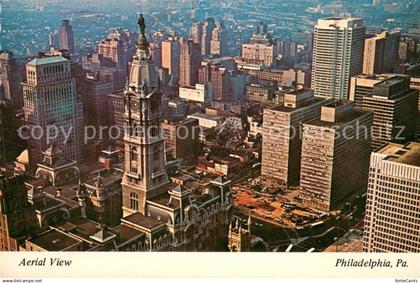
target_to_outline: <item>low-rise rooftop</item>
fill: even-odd
[[[413,166],[420,167],[420,143],[411,142],[411,143],[404,145],[397,144],[391,143],[385,146],[378,151],[379,153],[387,155],[386,160],[404,164]]]
[[[137,226],[143,227],[149,230],[150,230],[163,224],[164,223],[160,221],[151,217],[146,216],[138,212],[136,212],[122,219],[124,223],[125,222],[131,223]]]
[[[39,247],[45,250],[50,251],[58,251],[71,250],[75,246],[81,243],[81,241],[66,234],[53,229],[46,232],[36,236],[30,239],[29,241]]]

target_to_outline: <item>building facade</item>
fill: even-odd
[[[286,188],[290,186],[295,186],[299,185],[299,180],[302,149],[302,124],[320,118],[321,114],[321,107],[327,104],[331,103],[332,98],[314,97],[312,92],[304,90],[286,94],[282,105],[264,109],[263,116],[262,147],[262,154],[261,175],[263,180],[268,184],[279,185]]]
[[[337,101],[321,108],[321,115],[320,119],[303,124],[302,155],[300,176],[301,198],[304,205],[324,211],[329,211],[337,209],[356,193],[361,193],[366,190],[368,174],[371,139],[372,113],[352,108],[354,104]]]
[[[2,83],[5,97],[12,102],[14,107],[18,109],[23,106],[23,99],[21,83],[25,77],[25,65],[21,61],[14,57],[13,53],[8,51],[0,51],[0,82]]]
[[[224,22],[220,21],[216,22],[215,26],[212,32],[212,37],[210,43],[210,54],[212,55],[225,56],[227,52],[227,32],[224,25]]]
[[[399,31],[392,31],[390,32],[384,31],[371,38],[366,38],[365,43],[363,65],[363,74],[377,74],[397,72],[399,65],[399,52],[400,36],[401,36]]]
[[[180,87],[191,87],[195,85],[198,81],[198,70],[200,66],[201,59],[200,48],[199,44],[194,42],[190,40],[186,40],[182,39],[180,45]]]
[[[210,55],[211,45],[212,36],[214,27],[215,27],[215,20],[212,18],[207,18],[204,22],[202,26],[201,37],[201,55],[206,56],[206,55]]]
[[[34,169],[37,163],[42,160],[42,152],[50,145],[54,143],[60,146],[66,159],[71,160],[80,161],[81,135],[83,135],[83,129],[79,119],[83,119],[83,107],[76,94],[76,83],[71,74],[71,70],[70,61],[61,56],[49,56],[34,59],[27,64],[27,81],[22,83],[24,98],[24,109],[26,126],[34,133],[27,133],[27,141],[29,148],[30,167]],[[49,132],[53,124],[57,130],[55,133]],[[67,137],[64,133],[69,133]]]
[[[207,84],[196,84],[195,87],[180,87],[179,92],[179,97],[188,101],[203,103],[203,104],[210,103],[211,99],[211,93]]]
[[[71,25],[70,24],[70,20],[66,19],[64,19],[61,24],[58,30],[59,40],[59,45],[60,49],[68,50],[71,54],[75,54],[75,48],[74,33]]]
[[[363,109],[374,113],[372,133],[372,150],[376,150],[389,142],[404,143],[414,139],[416,130],[416,118],[418,111],[418,91],[410,89],[410,78],[403,76],[394,76],[375,84],[373,88],[372,96],[363,95],[362,102]]]
[[[19,246],[25,241],[26,237],[36,230],[36,221],[35,210],[28,201],[27,190],[24,184],[24,176],[8,177],[0,175],[0,251],[19,251]]]
[[[420,228],[419,208],[418,204],[420,197],[420,143],[409,143],[405,145],[393,144],[392,143],[387,145],[371,155],[364,227],[363,248],[364,252],[409,252],[418,253],[420,250],[420,236],[418,232]]]
[[[316,95],[334,97],[340,99],[347,99],[351,77],[362,73],[363,60],[364,42],[366,29],[361,18],[328,18],[326,19],[320,19],[315,27],[314,34],[313,59],[312,80],[311,79],[312,87]]]
[[[166,120],[162,123],[162,127],[165,140],[165,146],[171,150],[172,156],[175,159],[180,159],[182,163],[187,165],[192,164],[196,164],[198,156],[199,151],[199,139],[200,129],[198,125],[198,120],[190,118],[174,121],[170,121]]]
[[[162,67],[168,69],[169,76],[170,74],[172,78],[172,79],[178,82],[180,73],[180,43],[178,38],[176,37],[169,37],[169,38],[161,42],[162,50]]]

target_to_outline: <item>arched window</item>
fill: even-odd
[[[130,194],[130,208],[134,210],[138,210],[138,195],[136,193],[132,192]]]
[[[138,156],[137,147],[132,147],[130,151],[130,171],[133,172],[137,172],[137,164]]]
[[[156,126],[151,126],[150,131],[150,133],[151,137],[155,137],[158,136],[159,132],[159,128]]]
[[[134,161],[133,160],[137,161],[138,155],[137,151],[137,147],[132,147],[130,153],[130,161]]]

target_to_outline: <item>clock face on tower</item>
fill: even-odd
[[[138,103],[136,101],[132,101],[130,106],[132,111],[136,111],[138,107]]]

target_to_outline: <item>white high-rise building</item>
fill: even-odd
[[[349,87],[350,78],[361,73],[363,65],[363,55],[366,29],[363,24],[363,20],[359,18],[328,18],[324,19],[320,19],[315,27],[314,34],[312,85],[315,95],[326,96],[333,96],[340,99],[347,99]]]
[[[371,154],[368,186],[366,206],[366,213],[364,225],[364,231],[363,250],[367,252],[420,252],[420,208],[419,204],[420,198],[420,143],[410,143],[405,145],[395,144],[392,143]]]

